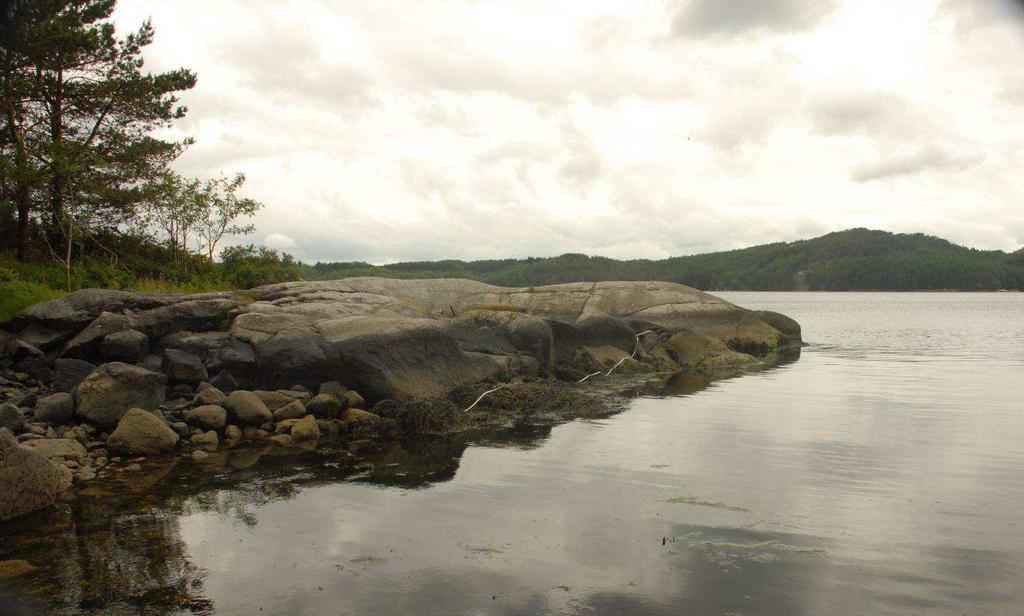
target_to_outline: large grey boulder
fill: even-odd
[[[108,312],[103,312],[94,320],[82,330],[75,335],[64,347],[62,356],[83,359],[88,359],[98,356],[101,350],[102,344],[105,339],[118,333],[130,330],[131,326],[131,320],[127,315]],[[110,358],[120,360],[120,358]]]
[[[36,421],[59,425],[72,423],[74,419],[74,400],[71,394],[64,392],[58,392],[41,398],[37,401],[34,413],[34,417]]]
[[[253,392],[238,389],[230,394],[226,402],[227,409],[235,423],[245,426],[259,426],[273,420],[273,415],[264,402]]]
[[[139,408],[133,408],[125,412],[107,442],[108,447],[111,452],[131,455],[153,455],[170,451],[175,447],[179,440],[178,434],[165,423],[162,419],[153,413]]]
[[[7,429],[0,429],[0,520],[5,520],[52,504],[71,485],[72,477],[68,470],[52,462],[40,453],[19,444]]]
[[[79,384],[75,394],[77,415],[95,425],[103,427],[114,427],[129,408],[152,410],[158,407],[164,400],[165,376],[139,367],[117,362],[112,362],[99,367]]]

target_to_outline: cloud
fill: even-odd
[[[678,36],[708,37],[713,36],[735,36],[754,31],[772,32],[789,32],[807,29],[817,25],[837,8],[838,2],[831,0],[685,0],[672,22],[672,32]]]
[[[292,238],[284,234],[274,233],[266,236],[263,242],[266,246],[277,249],[286,249],[294,247],[296,245],[296,241]]]
[[[902,176],[912,175],[930,171],[960,173],[981,162],[983,158],[979,156],[956,156],[939,148],[931,147],[925,147],[910,154],[896,156],[884,159],[858,167],[851,172],[851,178],[856,182],[866,182]]]

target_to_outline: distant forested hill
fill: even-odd
[[[398,263],[378,267],[363,263],[319,263],[307,267],[305,274],[308,279],[330,279],[366,275],[408,278],[447,277],[469,278],[504,286],[535,286],[575,281],[656,280],[676,282],[708,290],[1024,290],[1024,251],[1009,253],[966,248],[943,239],[922,234],[900,234],[864,229],[854,229],[789,243],[775,243],[736,250],[656,260],[617,260],[572,253],[550,258],[507,259],[466,262],[454,260]]]

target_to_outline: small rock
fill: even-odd
[[[137,463],[133,463],[124,467],[123,470],[129,472],[136,472],[142,470],[141,464]]]
[[[208,380],[209,377],[205,366],[200,358],[193,354],[174,349],[165,349],[162,366],[163,371],[167,376],[169,381],[173,383],[197,383]]]
[[[324,419],[331,419],[337,417],[343,406],[342,402],[335,396],[331,394],[318,394],[307,403],[306,409],[316,417]]]
[[[117,427],[108,440],[108,447],[113,451],[129,454],[139,454],[150,455],[170,451],[176,445],[179,440],[178,434],[159,418],[152,413],[141,409],[133,408],[126,412],[119,422]]]
[[[264,440],[268,438],[269,434],[268,430],[257,429],[254,436],[255,440]]]
[[[273,414],[274,420],[278,422],[289,419],[299,419],[305,416],[307,413],[306,409],[300,401],[295,400],[274,411]]]
[[[300,421],[300,418],[289,419],[283,420],[277,423],[274,430],[275,434],[290,433],[293,426]]]
[[[298,444],[315,444],[319,442],[320,436],[320,429],[315,417],[312,415],[307,415],[298,421],[291,429],[291,436],[294,442]]]
[[[193,447],[207,451],[216,451],[219,445],[219,439],[216,431],[211,430],[204,433],[193,436],[190,440],[190,442]]]
[[[232,440],[236,441],[241,439],[243,437],[243,433],[242,429],[237,426],[232,424],[233,425],[227,425],[224,430],[225,438],[227,440]]]
[[[232,418],[240,424],[245,425],[259,426],[273,420],[273,415],[266,405],[254,392],[239,390],[233,392],[229,395],[226,403],[227,409],[230,413]]]
[[[382,420],[379,415],[357,408],[349,408],[344,411],[343,416],[344,423],[365,422],[378,422]]]
[[[193,398],[194,394],[194,390],[192,386],[186,383],[178,383],[167,388],[167,398],[170,399],[186,399],[185,400]]]
[[[96,472],[92,469],[85,468],[79,471],[74,475],[76,480],[83,482],[93,480],[96,476]]]
[[[190,432],[189,427],[185,422],[173,422],[170,427],[178,434],[180,438],[187,438]]]
[[[24,416],[21,410],[16,406],[10,403],[0,404],[0,427],[5,428],[13,433],[17,433],[21,431],[24,425]]]
[[[349,390],[348,388],[336,381],[330,381],[321,384],[319,388],[319,394],[331,395],[339,399],[343,399]]]
[[[292,436],[288,434],[277,434],[270,437],[270,440],[275,443],[283,446],[288,447],[293,444],[292,440]]]
[[[252,439],[256,438],[259,428],[255,426],[246,426],[242,428],[243,437],[247,439]]]
[[[191,453],[192,459],[196,461],[200,461],[209,457],[208,453],[202,450],[196,450]]]
[[[198,405],[215,405],[222,406],[226,403],[227,397],[224,392],[213,386],[207,382],[203,382],[197,388],[194,403]]]
[[[35,408],[35,420],[58,425],[71,423],[74,418],[74,402],[73,398],[69,393],[63,392],[59,392],[39,399]]]
[[[366,406],[364,398],[356,391],[349,390],[345,394],[345,402],[347,402],[347,407],[357,409],[364,409],[365,411]]]
[[[185,421],[192,426],[197,426],[205,430],[210,430],[219,431],[225,428],[227,421],[227,411],[223,407],[215,405],[203,405],[185,413]]]

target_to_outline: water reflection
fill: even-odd
[[[938,296],[912,300],[911,308],[883,296],[838,298],[792,293],[759,306],[797,315],[812,343],[798,360],[767,371],[714,381],[691,375],[630,389],[637,398],[627,412],[610,417],[388,445],[357,443],[289,457],[272,448],[239,451],[141,472],[125,486],[131,496],[112,498],[100,488],[76,502],[0,528],[0,559],[24,558],[41,569],[21,583],[60,613],[148,613],[429,614],[792,614],[1015,613],[1024,602],[1016,583],[1024,576],[1024,531],[1018,517],[1024,502],[1024,395],[1018,386],[1024,362],[1011,341],[1024,342],[1021,298]]]

